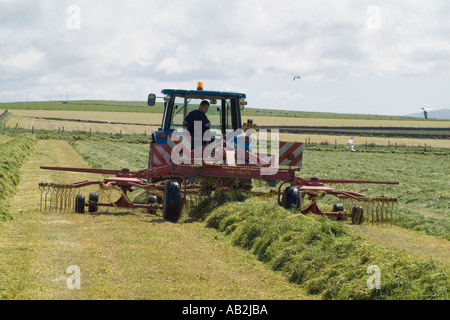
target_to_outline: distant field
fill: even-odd
[[[450,139],[426,139],[404,138],[367,137],[354,137],[355,149],[363,149],[366,143],[369,144],[382,145],[386,146],[389,145],[394,146],[396,142],[398,146],[425,146],[436,148],[450,148]],[[280,140],[290,142],[304,142],[308,138],[308,142],[318,144],[325,143],[334,144],[335,142],[339,145],[346,145],[349,138],[348,136],[338,136],[306,134],[300,134],[280,133]]]
[[[23,102],[0,103],[0,109],[46,110],[88,111],[117,112],[161,113],[163,112],[163,103],[158,101],[154,107],[147,106],[146,101],[117,101],[95,100],[81,100],[79,101],[68,101],[67,103],[59,101]],[[304,111],[291,111],[267,109],[255,108],[245,108],[242,112],[243,117],[269,117],[315,119],[343,119],[366,120],[389,120],[421,122],[424,119],[396,116],[370,115],[366,114],[353,114],[331,113]],[[437,120],[428,120],[427,123],[433,122]],[[215,113],[211,109],[209,113]]]
[[[60,101],[38,102],[26,102],[4,103],[0,103],[0,109],[11,109],[34,110],[56,110],[79,111],[92,111],[115,112],[131,112],[154,113],[162,113],[163,109],[162,103],[158,103],[155,107],[148,107],[145,101],[98,101],[71,101],[68,103],[64,103]]]
[[[430,122],[423,120],[379,120],[349,119],[311,118],[293,118],[281,117],[243,116],[242,119],[243,123],[248,121],[246,119],[252,119],[255,124],[262,126],[273,126],[277,125],[282,126],[330,126],[328,127],[337,126],[362,127],[419,127],[435,127],[450,128],[450,121],[434,121]]]
[[[13,110],[8,111],[13,115],[19,117],[42,118],[74,119],[84,120],[105,121],[152,125],[160,125],[162,120],[162,114],[154,113],[120,112],[112,112],[88,111],[90,112],[82,111],[72,111],[50,110]]]
[[[162,114],[154,113],[78,111],[44,110],[19,110],[14,109],[9,111],[12,115],[6,124],[11,128],[16,127],[31,130],[54,130],[96,132],[106,133],[139,134],[149,134],[160,127]],[[348,135],[328,135],[319,133],[319,129],[323,126],[372,126],[397,127],[408,126],[446,128],[450,127],[450,121],[429,121],[369,120],[339,119],[309,119],[254,117],[242,117],[244,122],[250,118],[259,126],[279,124],[279,125],[309,125],[318,127],[318,133],[280,133],[280,139],[287,141],[296,141],[303,142],[307,139],[312,143],[346,144],[349,137]],[[355,135],[355,143],[357,147],[366,144],[389,145],[421,146],[425,145],[438,148],[450,148],[450,139],[389,138],[381,137],[359,137]],[[83,121],[108,121],[116,124],[104,123],[82,122]]]
[[[58,120],[49,120],[30,118],[19,117],[13,116],[7,123],[7,125],[14,129],[17,124],[18,128],[33,130],[47,130],[71,132],[78,131],[97,133],[110,133],[115,134],[119,133],[126,134],[149,134],[158,129],[158,126],[144,125],[119,124],[95,123],[82,122]]]
[[[445,121],[405,120],[368,120],[346,119],[306,118],[269,117],[263,116],[242,116],[243,123],[250,119],[256,124],[262,126],[272,126],[276,125],[285,126],[357,126],[390,127],[425,127],[450,128],[450,121]],[[18,110],[12,109],[10,113],[17,116],[26,117],[45,117],[71,119],[94,120],[110,121],[128,123],[137,123],[161,125],[162,114],[154,113],[100,112],[69,111],[53,110]]]

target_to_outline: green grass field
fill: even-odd
[[[346,152],[342,145],[336,150],[332,143],[326,142],[305,146],[303,166],[298,175],[305,178],[379,180],[399,181],[400,185],[331,184],[335,189],[359,192],[369,196],[381,195],[398,198],[397,219],[392,224],[375,224],[351,225],[348,220],[342,221],[310,215],[303,216],[278,206],[274,198],[258,198],[251,194],[214,192],[212,197],[200,199],[190,206],[186,206],[175,233],[185,240],[194,237],[199,241],[206,241],[198,235],[200,226],[217,229],[220,234],[208,235],[226,247],[230,243],[255,257],[270,269],[283,274],[291,283],[298,284],[311,298],[330,299],[449,299],[450,245],[450,191],[448,150],[397,150],[392,147],[371,146],[367,151],[360,145],[358,153]],[[77,246],[69,251],[87,261],[89,271],[87,296],[102,299],[126,297],[131,291],[133,297],[168,298],[148,291],[150,285],[129,287],[120,270],[128,269],[126,259],[142,262],[146,255],[163,255],[162,250],[147,249],[148,240],[136,235],[148,232],[143,222],[158,226],[157,237],[164,244],[175,240],[164,237],[172,225],[149,219],[143,214],[125,214],[119,225],[114,225],[122,214],[66,218],[62,215],[43,215],[36,212],[38,193],[35,186],[37,179],[60,177],[52,173],[38,171],[36,161],[50,161],[56,166],[76,165],[75,150],[85,161],[84,165],[96,168],[140,170],[148,166],[149,136],[100,133],[92,136],[87,132],[69,132],[59,133],[43,130],[30,135],[30,130],[8,130],[0,131],[0,151],[3,156],[0,163],[0,209],[3,218],[16,217],[16,221],[2,229],[2,243],[7,249],[4,259],[0,258],[0,295],[9,299],[19,297],[27,299],[39,295],[47,297],[72,297],[62,290],[52,291],[56,284],[44,277],[45,264],[63,265],[72,258],[64,253],[71,240],[88,247],[97,247],[95,237],[107,244],[105,248],[80,250]],[[211,284],[219,278],[206,277],[209,282],[201,282],[205,277],[197,274],[198,266],[194,260],[184,258],[177,261],[177,270],[165,276],[182,285],[176,296],[182,299],[189,295],[190,286],[195,286],[196,297],[216,298],[218,293]],[[89,111],[150,112],[144,102],[84,101],[77,103],[50,103],[55,109]],[[382,273],[382,290],[369,290],[365,282],[369,276],[366,271],[371,264],[379,266]],[[137,245],[130,252],[130,243],[105,235],[116,231]],[[11,204],[18,185],[26,176],[32,179],[26,179],[18,196],[19,202]],[[328,196],[321,200],[321,207],[330,208],[337,199]],[[188,250],[183,241],[177,241],[176,251],[184,252]],[[17,248],[13,241],[17,235],[25,233],[36,238],[17,238]],[[254,183],[254,190],[269,190],[263,183]],[[174,261],[162,256],[160,268]],[[167,290],[165,280],[157,282],[158,289]],[[47,109],[47,104],[35,103],[35,110]],[[199,250],[195,252],[196,260],[206,259]],[[144,267],[138,266],[137,275],[145,276]],[[82,239],[78,233],[87,232],[91,239]],[[105,279],[105,287],[99,286],[96,279]],[[11,276],[19,286],[12,288],[10,282]],[[30,159],[24,172],[21,167],[26,159]],[[183,271],[193,276],[192,281],[183,276]],[[34,278],[31,265],[40,273]],[[96,263],[95,255],[101,256],[101,264]],[[244,290],[242,294],[260,298]],[[216,250],[208,244],[208,253]],[[49,254],[55,249],[60,256]],[[87,179],[72,175],[72,179]],[[301,117],[300,113],[286,116]],[[151,276],[158,278],[159,270]],[[316,118],[328,119],[325,114]],[[39,148],[33,150],[38,139]],[[228,253],[225,259],[233,259]],[[140,282],[133,278],[132,283]]]

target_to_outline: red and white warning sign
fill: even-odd
[[[303,143],[293,142],[283,142],[279,141],[279,166],[286,166],[299,167],[302,165],[303,149]]]

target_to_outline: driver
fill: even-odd
[[[198,109],[190,112],[187,116],[183,122],[183,124],[187,129],[193,139],[198,139],[203,142],[203,136],[206,131],[211,128],[211,124],[209,120],[206,115],[206,114],[209,109],[210,104],[207,100],[203,100],[200,104]],[[201,122],[202,130],[202,137],[194,137],[194,127],[196,122]]]

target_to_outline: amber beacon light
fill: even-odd
[[[198,82],[197,90],[203,90],[203,82]]]

